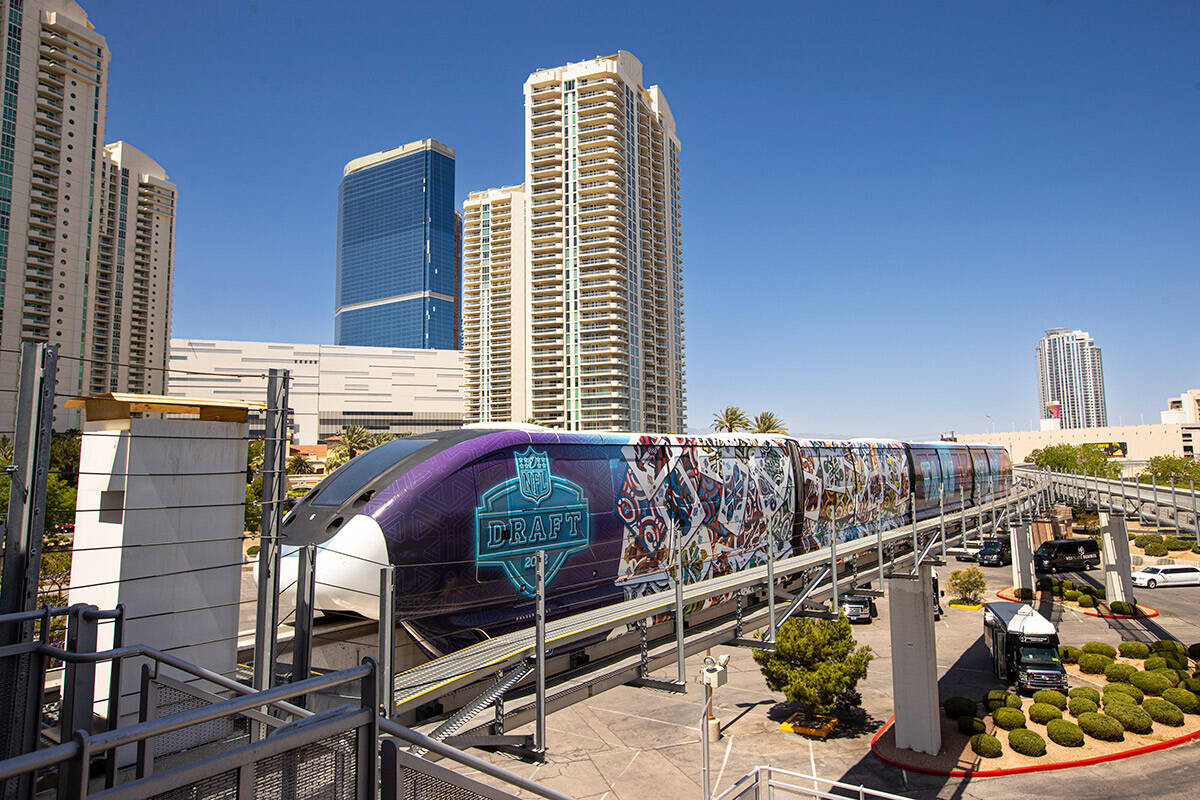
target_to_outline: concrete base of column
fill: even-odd
[[[1010,530],[1013,585],[1015,589],[1033,589],[1035,584],[1035,574],[1033,556],[1031,525],[1027,522],[1019,522],[1012,525]]]
[[[887,581],[888,588],[895,718],[895,740],[898,747],[934,755],[940,751],[941,743],[940,711],[937,679],[936,642],[932,612],[934,603],[931,566],[920,566],[917,580],[894,578]]]
[[[1134,602],[1131,562],[1125,515],[1115,511],[1107,515],[1108,520],[1102,520],[1101,531],[1101,545],[1107,602],[1111,603],[1115,601]]]

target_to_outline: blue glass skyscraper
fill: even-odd
[[[346,166],[339,190],[335,343],[341,345],[446,349],[459,348],[457,313],[459,264],[454,196],[455,151],[431,138],[353,160]]]

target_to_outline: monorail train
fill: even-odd
[[[941,503],[947,512],[1005,496],[1011,487],[1011,459],[1002,447],[855,440],[832,441],[737,433],[697,436],[563,432],[527,425],[477,426],[398,439],[361,454],[325,478],[288,513],[283,524],[285,555],[294,561],[296,546],[316,544],[316,608],[377,617],[380,565],[394,565],[398,619],[433,652],[517,627],[532,621],[537,551],[544,550],[548,616],[560,616],[665,588],[678,551],[688,584],[825,546],[834,535],[841,542],[896,527],[937,514]]]

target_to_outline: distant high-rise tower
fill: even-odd
[[[471,192],[464,206],[464,280],[463,293],[465,420],[469,422],[522,422],[530,417],[530,332],[529,285],[524,236],[526,198],[523,185]]]
[[[573,430],[602,429],[683,432],[685,408],[682,267],[680,240],[679,140],[667,101],[659,86],[642,87],[642,65],[631,53],[624,52],[532,73],[524,85],[525,109],[526,275],[529,287],[529,325],[513,323],[513,331],[529,329],[531,415],[542,424]]]
[[[61,398],[97,391],[162,392],[168,350],[175,188],[159,165],[124,142],[105,146],[106,102],[110,54],[104,37],[94,29],[82,8],[72,0],[0,0],[2,53],[5,69],[0,137],[0,385],[0,430],[12,431],[19,345],[24,340],[59,345],[56,394]],[[56,401],[55,424],[59,428],[79,425],[79,411],[66,411]]]
[[[335,343],[343,345],[446,349],[457,349],[457,288],[459,265],[456,253],[455,150],[430,138],[353,160],[346,165],[339,192],[335,326]]]
[[[1061,428],[1107,427],[1107,415],[1101,356],[1101,351],[1087,332],[1063,328],[1047,329],[1036,349],[1041,419],[1051,418],[1057,412]]]

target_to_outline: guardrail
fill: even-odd
[[[839,781],[820,778],[770,766],[760,766],[745,775],[714,800],[772,800],[778,796],[787,797],[812,798],[819,800],[845,800],[856,797],[860,800],[909,800],[901,796]]]
[[[1172,481],[1169,485],[1159,485],[1155,479],[1148,483],[1098,477],[1100,476],[1019,466],[1014,468],[1014,474],[1050,487],[1052,499],[1080,506],[1089,506],[1101,511],[1116,511],[1152,522],[1158,527],[1167,525],[1177,530],[1189,530],[1196,534],[1200,517],[1200,494],[1191,480],[1186,488]]]

